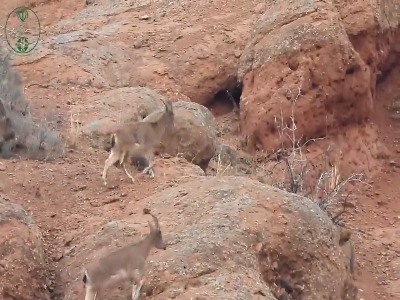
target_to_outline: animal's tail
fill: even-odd
[[[85,286],[88,280],[87,274],[87,270],[85,270],[84,275],[82,280],[84,284]]]
[[[112,134],[110,140],[111,149],[113,146],[114,148],[115,142],[115,134]]]

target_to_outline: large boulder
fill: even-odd
[[[400,5],[399,1],[395,0],[351,1],[340,0],[334,3],[340,14],[345,29],[354,47],[364,61],[371,68],[371,77],[372,83],[382,78],[400,62]],[[372,88],[375,95],[375,86],[373,83]]]
[[[132,88],[122,88],[106,92],[93,98],[90,105],[80,110],[84,113],[81,117],[84,124],[83,129],[83,133],[91,138],[91,145],[96,145],[108,149],[109,145],[109,134],[115,130],[119,124],[123,124],[132,121],[155,119],[165,110],[162,97],[152,90],[144,87],[136,87]],[[215,120],[211,113],[203,106],[194,102],[176,101],[173,105],[175,117],[175,128],[166,132],[157,150],[174,156],[179,155],[191,162],[199,166],[204,170],[207,168],[208,164],[215,152],[217,140],[217,133]]]
[[[180,155],[194,164],[199,166],[205,171],[211,159],[215,154],[217,147],[217,131],[214,117],[207,108],[197,103],[184,101],[178,101],[173,103],[173,107],[175,118],[174,130],[165,134],[158,149],[161,152],[165,152],[173,156]],[[163,112],[164,108],[159,109],[144,119],[146,121],[150,120]]]
[[[255,29],[242,55],[238,76],[243,80],[243,91],[241,101],[241,127],[247,139],[249,151],[258,148],[275,150],[292,142],[285,134],[282,141],[276,124],[292,126],[292,114],[296,124],[296,137],[306,140],[335,133],[352,124],[361,124],[367,121],[373,108],[372,82],[369,68],[350,41],[338,12],[332,1],[310,0],[295,1],[279,0],[271,3],[256,24]],[[295,101],[295,108],[292,112],[292,105]]]
[[[348,259],[344,250],[339,244],[340,234],[329,218],[310,200],[269,187],[253,180],[241,177],[199,177],[184,184],[166,189],[147,198],[140,203],[136,202],[128,205],[127,210],[132,212],[134,218],[108,224],[106,228],[89,236],[75,247],[73,255],[64,259],[68,281],[65,300],[82,298],[84,293],[82,282],[82,268],[88,262],[104,253],[105,249],[116,249],[117,241],[121,245],[139,238],[135,224],[146,224],[140,213],[144,206],[150,207],[159,219],[164,238],[168,244],[167,250],[153,251],[148,260],[146,282],[143,291],[147,299],[266,299],[273,300],[289,293],[293,299],[356,299],[356,291],[351,278]],[[107,299],[120,299],[128,296],[130,285],[121,285],[122,289],[107,288]],[[144,226],[142,232],[148,231]]]
[[[0,298],[6,300],[18,299],[22,300],[43,299],[43,300],[50,299],[50,294],[48,289],[52,283],[49,280],[46,262],[46,258],[44,253],[41,234],[36,226],[28,215],[20,206],[8,201],[4,197],[0,196]]]
[[[209,3],[205,5],[194,2],[184,3],[171,1],[165,5],[166,1],[143,1],[109,0],[97,2],[96,6],[87,8],[71,17],[62,20],[56,25],[60,28],[73,27],[74,31],[51,36],[49,41],[57,55],[74,58],[75,70],[65,82],[71,81],[82,84],[89,84],[99,88],[114,88],[124,86],[145,85],[165,91],[186,95],[195,102],[205,105],[213,100],[215,94],[221,90],[230,89],[235,81],[239,56],[257,15],[252,4],[241,2],[231,4]],[[108,14],[118,14],[129,9],[129,17],[109,22],[105,20]],[[155,21],[161,30],[149,31],[136,25]],[[81,29],[76,31],[75,26],[85,21],[96,25],[96,30]],[[196,26],[188,20],[187,11],[196,11],[199,17],[195,20]],[[143,14],[142,8],[145,3],[151,5],[147,21],[141,18]],[[227,11],[215,16],[215,9]],[[239,14],[231,12],[230,4],[236,9]],[[117,4],[131,2],[132,7]],[[176,23],[169,22],[170,18],[174,18]],[[138,24],[136,18],[140,18]]]
[[[86,104],[78,109],[81,120],[84,124],[82,129],[84,134],[92,135],[108,135],[120,124],[143,119],[163,104],[161,96],[154,91],[146,87],[125,87],[104,92],[95,96]]]

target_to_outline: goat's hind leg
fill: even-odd
[[[152,152],[147,155],[148,166],[141,172],[144,174],[149,174],[150,178],[154,178],[155,177],[153,168],[155,164],[155,161],[154,152]]]
[[[131,180],[134,184],[134,180],[135,181],[133,176],[127,171],[125,161],[126,158],[129,157],[130,153],[129,152],[125,152],[121,155],[120,164],[122,166],[125,173]]]

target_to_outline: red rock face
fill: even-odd
[[[297,128],[296,137],[305,140],[334,134],[352,126],[363,126],[368,120],[374,107],[374,98],[375,84],[379,69],[390,56],[395,41],[393,27],[396,21],[375,24],[373,17],[381,7],[374,10],[365,8],[364,12],[369,22],[363,22],[353,34],[367,30],[374,24],[390,33],[382,50],[369,47],[356,47],[354,42],[357,38],[349,38],[346,23],[352,18],[349,16],[342,21],[340,11],[347,11],[345,4],[339,4],[339,12],[334,5],[312,0],[309,4],[298,7],[284,0],[270,6],[256,24],[256,30],[245,49],[238,76],[243,79],[243,91],[241,103],[241,127],[248,140],[248,150],[260,149],[275,150],[291,142],[288,137],[280,138],[277,124],[290,125],[292,114]],[[375,31],[375,38],[369,37],[371,43],[383,38]],[[292,101],[297,102],[292,113]],[[359,52],[359,48],[365,50]]]

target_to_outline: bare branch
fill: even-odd
[[[297,93],[291,100],[291,115],[286,122],[281,108],[279,115],[274,117],[275,125],[280,142],[281,148],[268,156],[270,161],[277,161],[273,165],[266,169],[263,167],[258,167],[272,179],[272,185],[290,192],[300,194],[309,198],[318,204],[331,218],[336,225],[346,210],[351,193],[343,194],[344,188],[350,183],[366,183],[362,181],[363,173],[354,173],[347,177],[341,178],[341,174],[335,165],[330,161],[329,157],[332,150],[330,144],[324,152],[312,158],[308,157],[304,149],[311,144],[326,139],[323,137],[317,137],[309,139],[305,141],[302,133],[299,137],[297,133],[298,128],[295,119],[295,106],[297,102],[302,95],[299,88]],[[283,163],[282,178],[277,180],[278,176],[275,175],[277,168]],[[319,170],[317,174],[314,173]]]

